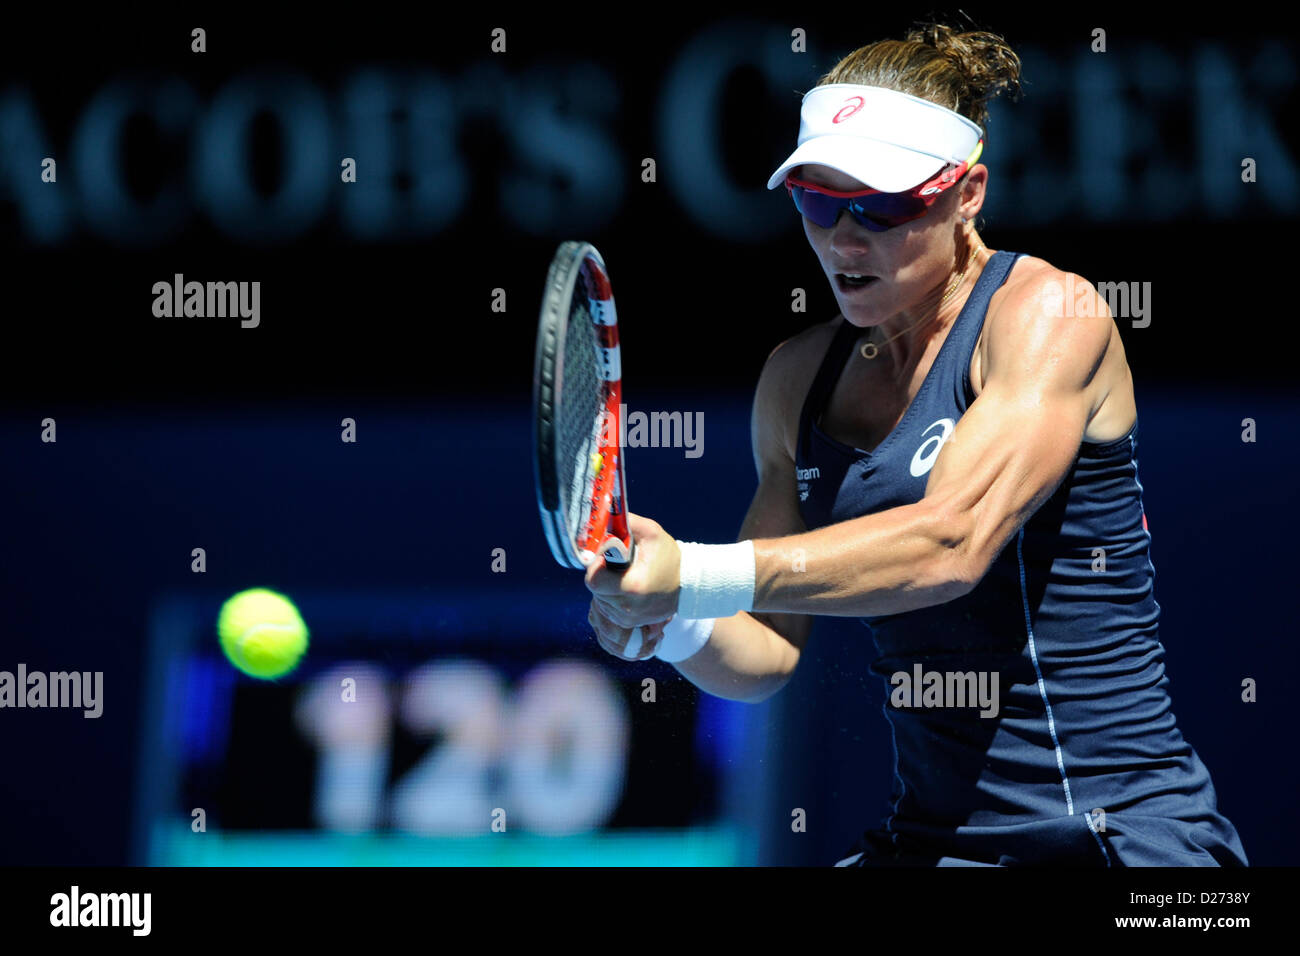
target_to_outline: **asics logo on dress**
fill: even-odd
[[[952,418],[943,418],[933,423],[922,432],[923,436],[930,435],[917,449],[910,463],[910,474],[914,477],[921,477],[928,473],[933,466],[943,445],[956,425]],[[937,434],[929,434],[937,428]]]

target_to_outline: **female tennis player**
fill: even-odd
[[[622,575],[596,561],[587,568],[591,622],[604,649],[626,659],[659,655],[707,693],[744,701],[762,701],[790,680],[815,615],[858,616],[869,626],[879,653],[873,669],[887,680],[896,759],[892,808],[882,826],[866,832],[842,865],[1246,865],[1235,827],[1219,813],[1208,771],[1176,727],[1164,668],[1136,449],[1138,427],[1132,380],[1115,320],[1087,281],[1030,255],[987,249],[974,224],[989,190],[989,169],[979,164],[990,97],[1019,87],[1019,59],[998,36],[930,24],[898,40],[879,41],[847,55],[803,98],[798,146],[767,184],[788,191],[839,305],[840,315],[778,345],[757,383],[752,429],[759,484],[736,544],[678,542],[651,519],[631,516],[637,558]]]

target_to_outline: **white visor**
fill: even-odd
[[[803,97],[798,147],[768,180],[769,190],[782,185],[789,170],[804,164],[825,165],[860,181],[871,188],[887,192],[902,192],[921,184],[949,163],[959,164],[969,159],[982,135],[981,127],[965,117],[933,102],[893,90],[854,84],[830,84],[814,88]]]

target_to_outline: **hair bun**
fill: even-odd
[[[962,114],[987,131],[989,100],[1004,92],[1019,98],[1021,61],[1003,38],[991,32],[976,29],[964,32],[945,23],[927,21],[915,24],[902,40],[885,39],[859,48],[843,58],[818,81],[819,85],[829,83],[858,83],[898,90],[939,104]]]
[[[1005,92],[1017,99],[1020,94],[1020,60],[1003,38],[991,32],[978,30],[962,32],[948,25],[934,22],[916,25],[906,36],[906,40],[919,43],[932,48],[957,67],[965,80],[966,96],[962,99],[970,99],[981,106],[994,97]]]

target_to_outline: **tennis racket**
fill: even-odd
[[[625,470],[620,440],[622,391],[620,349],[615,305],[605,263],[590,243],[567,241],[561,244],[551,263],[540,310],[534,368],[535,455],[537,502],[552,556],[564,567],[585,569],[584,559],[600,554],[612,569],[626,569],[634,558],[635,546],[628,528]]]

